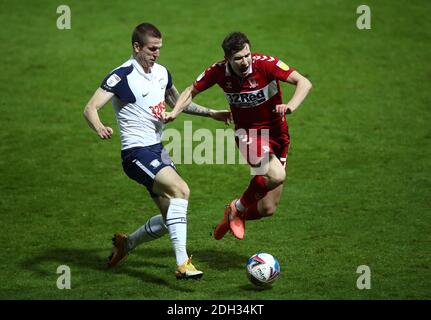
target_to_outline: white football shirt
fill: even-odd
[[[145,73],[141,65],[133,58],[112,71],[102,82],[101,88],[115,94],[112,101],[116,117],[120,132],[122,150],[128,149],[134,147],[140,147],[153,145],[161,142],[162,132],[164,125],[159,116],[165,109],[164,102],[166,89],[172,88],[172,79],[170,74],[165,67],[156,63],[153,66],[150,73]]]

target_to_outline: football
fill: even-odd
[[[278,261],[275,257],[268,253],[257,253],[248,259],[246,266],[247,275],[250,281],[255,285],[264,287],[265,286],[270,286],[278,277],[280,273],[280,266]]]

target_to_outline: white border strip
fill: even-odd
[[[141,161],[136,160],[135,163],[149,176],[154,180],[155,176],[152,172],[147,169],[142,163],[139,162]]]

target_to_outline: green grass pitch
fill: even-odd
[[[0,299],[394,299],[431,299],[431,129],[430,94],[431,2],[414,0],[408,2],[339,0],[329,1],[191,1],[76,1],[17,1],[5,0],[0,11],[1,70],[0,75],[0,178]],[[242,193],[250,178],[247,165],[177,165],[191,189],[188,220],[188,250],[194,257],[194,263],[206,273],[201,281],[176,281],[173,275],[175,260],[168,237],[139,247],[121,267],[107,271],[103,265],[111,249],[111,235],[116,231],[132,232],[157,211],[144,189],[126,177],[120,165],[120,142],[112,108],[109,104],[100,112],[104,123],[114,126],[115,136],[109,141],[101,141],[87,126],[82,115],[84,106],[105,75],[130,57],[130,33],[142,21],[150,21],[159,27],[164,35],[160,63],[168,67],[179,90],[183,90],[208,66],[222,58],[221,41],[228,32],[240,29],[250,37],[253,51],[280,57],[312,80],[314,88],[299,110],[288,118],[292,140],[285,189],[276,214],[272,218],[246,223],[246,240],[238,241],[229,236],[219,242],[211,238],[210,233],[221,217],[224,204]],[[247,258],[258,251],[270,252],[279,259],[282,272],[272,289],[258,290],[247,281],[244,266]],[[183,114],[167,128],[182,129],[184,120],[193,121],[193,128],[224,129],[224,124]],[[215,87],[196,98],[198,103],[220,109],[228,107],[221,90]],[[371,9],[371,30],[356,29],[357,7],[367,3]],[[58,30],[56,8],[65,3],[71,8],[71,30]],[[371,271],[371,290],[359,290],[356,285],[359,265],[368,265]],[[56,285],[60,264],[71,268],[71,290],[59,290]],[[285,100],[291,96],[294,87],[282,83]]]

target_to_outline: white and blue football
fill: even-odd
[[[258,286],[268,286],[272,284],[278,277],[280,273],[280,266],[278,261],[275,257],[270,254],[266,253],[256,253],[255,255],[251,256],[248,260],[246,265],[247,275],[250,281],[254,284]]]

